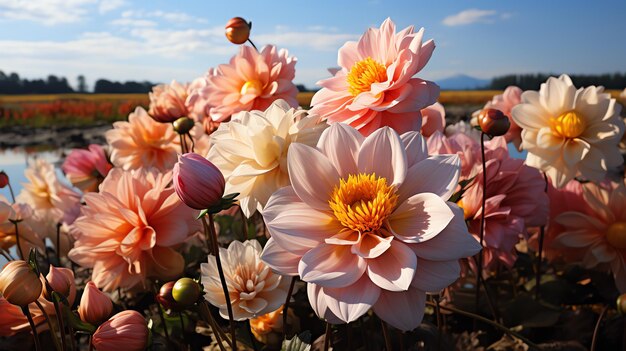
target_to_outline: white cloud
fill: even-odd
[[[122,18],[147,19],[160,19],[172,23],[184,24],[197,23],[207,23],[206,19],[198,17],[182,12],[167,12],[159,10],[155,11],[127,10],[121,13]]]
[[[83,20],[88,13],[88,7],[95,4],[97,0],[44,0],[32,1],[10,0],[0,0],[0,19],[17,20],[25,20],[40,23],[49,26],[59,24],[74,23]]]
[[[98,9],[99,13],[104,14],[124,6],[127,4],[125,0],[101,0]]]
[[[110,24],[115,25],[113,26],[130,27],[153,27],[157,25],[157,23],[153,21],[149,20],[140,19],[124,18],[120,18],[110,22]]]
[[[447,17],[443,19],[442,23],[447,26],[456,26],[467,25],[475,23],[489,23],[493,22],[493,18],[498,12],[494,10],[468,9]]]

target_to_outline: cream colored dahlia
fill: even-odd
[[[219,168],[226,180],[225,194],[240,193],[239,200],[244,214],[249,217],[257,210],[262,212],[263,208],[274,191],[290,183],[287,168],[287,151],[292,142],[315,145],[326,124],[319,124],[319,117],[312,115],[307,115],[306,111],[293,109],[285,100],[277,100],[265,111],[241,112],[233,116],[231,122],[223,123],[211,136],[211,147],[207,158]]]
[[[232,305],[234,320],[241,321],[260,316],[278,310],[285,301],[290,280],[274,272],[260,258],[262,248],[256,239],[244,242],[234,241],[229,245],[228,249],[220,248],[220,253],[226,282]],[[213,305],[219,308],[222,317],[228,318],[227,307],[221,282],[218,273],[215,256],[210,255],[207,263],[201,264],[201,280],[206,293],[205,298]]]
[[[539,91],[527,91],[522,94],[522,102],[512,109],[512,118],[522,129],[522,148],[528,150],[527,164],[544,171],[557,188],[564,186],[568,181],[578,176],[590,180],[598,181],[603,179],[608,171],[622,164],[623,160],[618,148],[618,144],[624,132],[624,123],[619,116],[621,108],[602,87],[591,86],[577,89],[566,74],[556,78],[552,77],[542,84]]]

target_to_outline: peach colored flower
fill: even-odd
[[[615,278],[615,282],[620,293],[626,292],[626,214],[624,210],[626,206],[626,188],[623,183],[613,184],[610,189],[592,183],[583,184],[583,199],[590,205],[586,212],[580,212],[570,211],[559,214],[554,221],[563,227],[564,231],[554,239],[555,247],[585,249],[581,264],[586,268],[591,269],[610,270]]]
[[[259,53],[253,47],[242,45],[239,53],[232,58],[229,63],[220,65],[216,68],[211,68],[205,77],[191,83],[194,88],[187,101],[188,106],[194,113],[208,116],[214,121],[221,122],[226,120],[232,115],[240,111],[265,110],[277,99],[283,99],[292,107],[298,107],[296,96],[298,91],[294,83],[296,58],[288,56],[288,52],[283,49],[279,50],[273,45],[265,46]]]
[[[445,115],[445,110],[442,104],[437,102],[421,110],[422,116],[422,121],[421,134],[425,137],[429,137],[436,132],[444,133],[445,128],[446,124]]]
[[[144,318],[139,312],[132,310],[126,310],[115,315],[99,327],[92,336],[92,342],[95,349],[99,351],[116,351],[120,350],[131,351],[144,351],[148,345],[149,331]]]
[[[63,222],[71,224],[77,216],[80,203],[81,195],[71,187],[59,179],[53,165],[43,159],[37,159],[30,163],[24,174],[28,180],[28,183],[23,183],[23,189],[17,197],[17,202],[28,204],[39,217],[48,217],[54,224]]]
[[[187,117],[188,111],[186,104],[188,93],[189,84],[180,84],[174,80],[169,84],[160,84],[153,87],[152,92],[149,93],[150,100],[150,104],[148,113],[155,121],[163,123],[171,123],[181,117]]]
[[[0,296],[0,336],[5,337],[9,337],[23,331],[30,331],[30,327],[28,321],[19,306],[9,303],[4,297]],[[41,325],[45,322],[45,317],[35,305],[29,305],[29,310],[33,318],[34,323],[37,325]]]
[[[508,86],[502,94],[495,95],[492,100],[486,103],[483,109],[491,108],[499,110],[508,117],[511,123],[508,131],[504,136],[507,142],[511,142],[519,149],[522,141],[521,134],[522,129],[515,122],[511,116],[511,112],[513,107],[521,103],[521,96],[523,91],[518,86]],[[473,113],[471,123],[473,125],[478,125],[477,119],[478,115],[482,110],[478,110]]]
[[[43,252],[44,246],[43,240],[31,226],[31,222],[32,210],[29,205],[23,204],[15,204],[11,205],[7,199],[0,195],[0,248],[4,250],[9,250],[12,246],[16,245],[15,226],[14,222],[18,221],[18,230],[20,237],[20,241],[21,251],[25,256],[29,254],[31,248],[36,248]]]
[[[413,77],[422,70],[430,58],[435,46],[432,40],[422,43],[423,27],[416,34],[412,25],[397,33],[394,22],[387,18],[379,28],[370,28],[357,42],[349,41],[339,50],[338,65],[342,68],[333,77],[317,82],[323,88],[313,96],[311,103],[312,107],[311,112],[322,116],[330,123],[343,122],[351,125],[367,136],[382,126],[389,126],[399,133],[410,131],[419,131],[422,124],[422,116],[420,110],[435,103],[439,95],[439,87],[432,82]]]
[[[563,75],[558,78],[551,77],[541,85],[539,92],[527,91],[522,94],[522,102],[512,109],[512,118],[522,129],[522,148],[528,150],[527,164],[545,172],[557,188],[563,187],[567,182],[577,176],[596,181],[602,180],[608,171],[614,169],[624,162],[617,146],[624,133],[624,123],[619,116],[621,106],[607,93],[603,93],[603,87],[591,87],[576,89],[568,75]]]
[[[135,111],[129,115],[128,122],[123,121],[115,122],[112,129],[106,132],[105,135],[111,151],[110,157],[113,164],[125,170],[130,170],[153,167],[163,172],[169,171],[177,161],[177,154],[181,152],[179,137],[170,124],[155,122],[142,107],[137,107]],[[196,124],[190,133],[195,142],[195,153],[204,154],[208,151],[208,139],[200,122]]]
[[[233,310],[233,319],[241,321],[260,316],[278,309],[285,301],[290,281],[275,273],[261,260],[260,255],[262,249],[257,240],[249,240],[242,243],[235,240],[229,245],[228,249],[220,248],[220,256]],[[224,318],[228,318],[227,308],[221,283],[218,273],[215,256],[210,255],[207,263],[201,263],[201,281],[206,293],[205,299],[220,309],[220,315]]]
[[[63,163],[62,168],[69,181],[83,192],[96,192],[98,186],[106,176],[112,167],[108,160],[105,152],[101,145],[94,144],[90,144],[87,150],[79,149],[73,149],[69,154]]]
[[[171,173],[161,174],[153,170],[123,171],[115,167],[100,186],[100,193],[87,193],[84,198],[86,205],[82,209],[82,216],[78,218],[74,224],[76,241],[68,256],[79,265],[93,269],[92,279],[96,285],[106,291],[110,291],[119,287],[128,288],[146,283],[147,278],[151,277],[167,280],[175,279],[183,272],[184,260],[178,249],[185,240],[199,229],[195,216],[197,212],[184,205],[179,199],[171,185]]]
[[[212,147],[206,158],[217,166],[226,179],[225,194],[239,193],[239,202],[244,213],[248,218],[257,210],[261,212],[270,196],[274,191],[289,184],[286,159],[289,146],[295,143],[314,145],[327,125],[318,123],[319,117],[312,115],[307,115],[306,111],[293,109],[288,103],[282,100],[277,100],[264,111],[242,112],[234,116],[230,122],[222,124],[211,136]]]
[[[457,186],[460,171],[459,158],[455,155],[428,156],[424,138],[417,132],[410,132],[400,136],[390,127],[381,128],[365,138],[355,129],[343,123],[334,123],[322,134],[316,148],[301,144],[292,144],[287,160],[291,185],[280,189],[273,194],[262,214],[271,234],[262,254],[263,261],[282,274],[298,275],[307,283],[309,300],[317,315],[332,323],[352,322],[372,308],[381,319],[402,330],[410,330],[418,326],[423,317],[426,292],[437,292],[454,282],[460,275],[459,259],[473,255],[480,250],[479,243],[469,235],[460,207],[446,201]]]
[[[512,268],[517,256],[514,246],[523,238],[528,238],[527,228],[546,225],[548,216],[548,197],[544,191],[545,181],[539,171],[531,167],[525,165],[523,160],[510,158],[504,137],[496,137],[487,143],[485,152],[487,177],[487,192],[485,212],[484,251],[484,267],[492,271],[500,262],[508,268]],[[463,208],[465,218],[469,226],[469,230],[475,238],[479,238],[482,209],[483,176],[482,164],[480,160],[475,166],[476,179],[463,195],[458,204]]]
[[[460,121],[454,124],[446,126],[444,134],[449,137],[455,134],[465,134],[465,135],[478,143],[480,142],[481,132],[476,129],[468,123],[464,121]]]

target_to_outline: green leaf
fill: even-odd
[[[282,348],[281,346],[281,351],[311,351],[311,333],[307,330],[298,335],[293,337],[292,339],[283,341]]]
[[[70,308],[64,305],[60,305],[61,308],[65,317],[65,320],[72,326],[75,331],[81,331],[85,332],[89,334],[93,334],[97,328],[93,325],[89,323],[84,322],[74,313],[70,309]]]

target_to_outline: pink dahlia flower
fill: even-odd
[[[154,86],[152,90],[149,94],[150,100],[150,104],[148,113],[155,121],[163,123],[171,123],[181,117],[187,117],[189,113],[186,104],[188,93],[189,84],[181,84],[173,80],[170,84],[162,84]]]
[[[414,77],[427,63],[435,47],[433,40],[422,43],[424,28],[415,33],[412,25],[397,33],[395,25],[388,17],[379,28],[370,28],[357,42],[349,41],[339,50],[338,64],[341,68],[333,77],[317,82],[323,88],[313,96],[311,113],[326,117],[329,124],[339,122],[350,124],[366,136],[383,126],[388,126],[400,133],[420,130],[422,123],[422,116],[420,110],[435,103],[439,95],[439,87],[434,83]]]
[[[96,192],[98,186],[107,175],[112,167],[108,160],[105,152],[102,146],[95,144],[90,144],[87,150],[79,149],[73,149],[69,154],[63,163],[62,168],[68,179],[72,184],[84,192]]]
[[[447,137],[436,130],[427,140],[429,154],[441,155],[448,154],[457,154],[461,161],[461,171],[460,180],[467,180],[475,176],[478,170],[476,165],[481,163],[480,144],[469,136],[462,133],[456,133]]]
[[[336,123],[323,132],[316,148],[301,144],[290,145],[287,163],[291,185],[280,189],[272,195],[262,214],[271,234],[262,254],[263,261],[282,274],[299,275],[308,285],[309,300],[317,315],[332,323],[352,322],[372,308],[381,319],[402,330],[410,330],[418,326],[423,317],[426,292],[439,291],[455,281],[460,271],[458,259],[478,253],[480,246],[469,234],[460,207],[446,201],[456,188],[459,176],[459,158],[455,154],[429,157],[423,137],[417,131],[401,135],[386,126],[365,138],[355,129],[343,123]]]
[[[613,273],[618,290],[622,293],[626,293],[626,211],[626,188],[623,183],[611,185],[611,189],[591,183],[586,183],[583,187],[583,199],[590,205],[586,212],[569,211],[562,213],[555,218],[555,222],[563,227],[563,232],[554,239],[555,247],[582,249],[584,253],[581,258],[582,264],[585,268],[593,269],[608,270]]]
[[[425,137],[429,137],[436,132],[444,133],[445,128],[446,124],[445,115],[445,110],[442,104],[438,103],[438,102],[421,110],[422,116],[423,117],[421,129],[421,134]]]
[[[519,87],[513,86],[508,86],[502,94],[495,95],[492,100],[485,104],[484,109],[491,108],[499,110],[508,117],[510,124],[509,130],[507,132],[504,136],[507,142],[511,142],[519,149],[522,141],[521,134],[522,129],[516,123],[511,115],[512,108],[521,103],[521,96],[523,91]],[[477,125],[477,117],[481,110],[477,110],[473,115],[472,122],[473,125]]]
[[[296,58],[288,56],[288,52],[284,49],[278,50],[275,46],[271,45],[264,47],[261,52],[257,52],[253,47],[243,45],[238,54],[233,57],[228,64],[223,64],[209,70],[206,76],[199,81],[195,81],[191,84],[195,89],[191,93],[187,101],[188,106],[193,113],[208,116],[214,121],[223,122],[236,112],[256,110],[266,110],[276,99],[283,99],[292,107],[298,107],[296,96],[298,91],[294,83]]]
[[[100,193],[87,193],[84,198],[86,205],[82,209],[82,216],[78,218],[74,224],[76,239],[74,247],[69,253],[69,257],[80,266],[93,268],[92,279],[96,285],[106,291],[111,291],[119,287],[128,288],[144,283],[149,276],[169,281],[179,276],[184,269],[184,259],[178,249],[188,237],[192,235],[199,229],[194,216],[198,213],[182,203],[171,185],[171,173],[164,174],[145,170],[126,172],[116,168],[111,171],[100,187]]]
[[[484,241],[485,249],[484,264],[486,268],[493,269],[499,262],[510,268],[514,264],[516,257],[515,245],[523,238],[527,238],[527,228],[545,225],[547,221],[548,211],[548,197],[544,191],[545,181],[539,171],[531,167],[525,165],[523,160],[510,158],[505,139],[501,137],[497,137],[486,143],[487,196],[486,200]],[[475,238],[479,238],[482,209],[483,175],[480,159],[478,163],[473,166],[477,168],[475,181],[467,190],[459,202],[464,212],[465,218],[468,222],[470,231]]]
[[[8,251],[13,246],[17,244],[16,238],[15,221],[18,221],[18,231],[20,238],[20,249],[25,258],[31,248],[36,248],[43,252],[44,250],[44,241],[31,226],[32,220],[32,210],[29,205],[23,204],[12,204],[0,194],[0,248]]]

